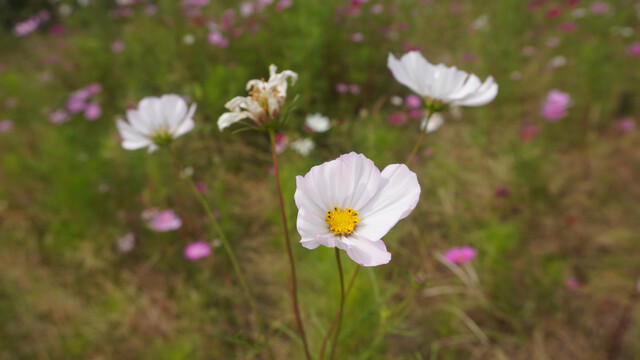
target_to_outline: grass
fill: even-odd
[[[373,15],[367,2],[360,17],[337,17],[342,1],[299,1],[279,14],[270,7],[251,18],[259,27],[257,33],[246,31],[225,50],[206,43],[207,28],[182,14],[177,1],[159,0],[156,16],[144,16],[144,5],[135,5],[133,18],[112,18],[106,14],[114,7],[96,3],[54,20],[68,29],[59,37],[43,30],[18,39],[5,26],[0,37],[0,119],[13,119],[14,128],[0,136],[0,359],[248,359],[265,357],[252,340],[253,319],[223,248],[216,247],[212,256],[194,263],[182,258],[184,245],[201,238],[216,244],[216,235],[188,184],[176,175],[182,167],[192,166],[194,180],[207,185],[206,199],[217,212],[267,324],[275,359],[295,359],[303,357],[287,289],[288,273],[266,135],[258,132],[220,133],[215,124],[227,99],[244,93],[245,81],[266,76],[269,63],[298,72],[300,81],[290,88],[289,98],[301,97],[283,131],[291,139],[312,136],[318,147],[306,158],[289,149],[280,156],[282,184],[299,279],[300,303],[314,357],[338,306],[339,282],[332,249],[307,250],[296,244],[295,176],[349,151],[363,152],[380,167],[404,161],[418,135],[418,120],[394,127],[386,122],[387,115],[400,110],[389,103],[390,96],[410,93],[387,74],[387,53],[402,54],[406,47],[418,46],[428,60],[454,65],[485,78],[491,73],[501,87],[497,99],[486,107],[463,109],[461,121],[447,113],[444,127],[427,137],[413,166],[423,189],[419,206],[384,238],[394,257],[388,266],[361,269],[346,304],[336,359],[634,359],[640,351],[636,285],[640,269],[638,174],[640,170],[639,133],[617,131],[616,120],[626,116],[638,118],[637,59],[626,54],[626,46],[638,40],[614,34],[611,27],[637,26],[637,15],[628,1],[610,1],[612,12],[572,19],[569,7],[556,19],[546,18],[545,9],[529,11],[522,2],[447,2],[383,1],[385,13]],[[145,96],[178,93],[197,103],[196,129],[177,140],[170,150],[150,154],[122,150],[113,121]],[[457,245],[474,245],[480,254],[472,263],[478,274],[482,297],[470,292],[426,296],[442,286],[464,286],[456,275],[435,259],[435,254]],[[43,113],[61,108],[71,92],[93,82],[102,83],[102,118],[91,123],[78,116],[56,126]],[[567,117],[554,124],[543,121],[538,108],[548,91],[556,88],[570,93],[574,103]],[[185,222],[178,231],[158,234],[148,229],[139,214],[148,207],[173,208]],[[332,129],[326,134],[306,134],[300,129],[305,115],[318,111],[332,118]],[[126,255],[116,251],[115,240],[130,230],[136,235],[136,248]],[[21,10],[0,2],[0,13],[11,14],[10,25],[31,15],[37,9]],[[541,132],[535,140],[525,143],[518,136],[522,124],[538,124]],[[213,1],[205,13],[216,18],[235,1]],[[338,94],[335,83],[359,84],[360,95]],[[563,21],[575,21],[579,29],[566,35],[555,29]],[[557,55],[565,56],[567,65],[553,70],[547,64]],[[126,50],[114,54],[108,47],[116,39],[124,40]],[[578,278],[581,287],[573,292],[563,285],[568,278]],[[343,256],[347,282],[357,265]],[[493,191],[506,185],[511,195],[498,199]],[[487,26],[476,30],[471,24],[484,14]],[[362,44],[348,40],[354,31],[365,34]],[[558,48],[545,45],[550,36],[561,38]],[[195,35],[195,45],[183,44],[185,34]],[[476,55],[473,63],[460,60],[467,52]],[[527,45],[538,49],[530,56],[522,54]]]

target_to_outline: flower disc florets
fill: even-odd
[[[332,210],[327,211],[327,215],[325,218],[326,223],[330,226],[330,231],[337,235],[347,235],[352,233],[357,223],[361,220],[358,216],[358,212],[350,208],[343,210],[335,206]]]

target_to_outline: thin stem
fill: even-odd
[[[338,320],[335,333],[334,334],[330,356],[330,360],[333,360],[334,356],[341,325],[343,315],[345,296],[344,282],[344,278],[343,271],[340,258],[340,250],[337,248],[335,248],[335,253],[338,269],[340,281],[340,303]]]
[[[213,213],[209,205],[197,188],[191,177],[187,177],[189,183],[198,199],[208,215],[213,226],[222,242],[226,252],[232,264],[234,270],[244,292],[246,299],[250,306],[256,320],[258,335],[261,339],[263,336],[261,321],[253,298],[233,251],[225,235]]]
[[[433,113],[433,111],[429,110],[427,110],[427,124],[425,124],[425,129],[421,129],[421,133],[419,137],[405,163],[406,166],[410,166],[412,162],[414,157],[416,154],[427,132],[426,131],[426,127],[430,118]]]
[[[337,311],[333,318],[327,331],[323,339],[320,351],[319,359],[323,359],[325,351],[326,345],[330,336],[334,329],[340,315],[340,311]],[[360,268],[360,266],[357,266],[353,273],[346,290],[345,295],[345,300],[349,295],[355,282],[357,276]]]
[[[310,360],[311,357],[299,309],[297,293],[297,285],[295,265],[290,242],[287,221],[284,204],[280,182],[276,149],[275,137],[274,130],[269,130],[269,136],[271,145],[271,149],[276,185],[278,196],[284,233],[284,241],[290,267],[290,275],[291,279],[290,284],[293,307],[293,311],[300,336],[303,343],[306,359]]]

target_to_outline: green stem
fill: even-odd
[[[330,356],[331,360],[335,357],[334,356],[341,325],[343,315],[345,296],[344,282],[344,278],[343,271],[340,258],[340,250],[337,248],[335,248],[335,253],[338,269],[340,281],[340,303],[338,321],[336,326],[336,330],[334,334]]]
[[[426,125],[427,125],[430,118],[433,113],[433,111],[429,110],[427,110],[427,124],[425,124],[425,129],[421,130],[421,134],[420,134],[418,139],[413,148],[405,163],[406,166],[410,166],[413,160],[413,158],[416,154],[427,132],[426,131]]]
[[[263,334],[261,322],[258,311],[244,276],[231,247],[225,235],[213,213],[209,205],[197,188],[191,177],[187,177],[188,181],[196,196],[208,215],[213,226],[223,244],[223,246],[232,264],[234,270],[244,292],[246,299],[250,306],[256,321],[258,334],[259,338],[263,338]],[[265,345],[267,342],[265,338]]]
[[[303,343],[306,359],[310,360],[311,358],[302,320],[299,309],[297,293],[297,283],[295,265],[290,242],[287,221],[284,204],[280,182],[274,130],[269,130],[269,136],[271,145],[271,149],[276,185],[278,196],[284,233],[284,241],[290,267],[290,284],[293,307],[293,312],[301,339]]]
[[[323,339],[320,351],[319,359],[323,359],[325,351],[326,345],[330,336],[334,329],[340,315],[340,311],[337,311],[333,318],[327,331]],[[353,273],[346,290],[345,295],[345,300],[349,295],[355,282],[357,276],[360,268],[360,266],[357,266]]]

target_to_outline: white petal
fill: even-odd
[[[169,124],[169,131],[174,132],[185,118],[185,116],[187,113],[187,105],[185,101],[180,96],[173,94],[167,94],[169,95],[164,95],[160,98],[160,102],[161,110],[164,120],[165,124]]]
[[[124,140],[121,145],[124,149],[129,150],[135,150],[146,147],[152,145],[152,144],[151,140],[145,139],[135,141],[131,140]]]
[[[250,113],[243,111],[238,112],[229,112],[222,114],[218,120],[218,126],[220,131],[243,119],[250,117]]]
[[[463,99],[459,100],[454,103],[455,105],[470,106],[479,106],[484,105],[492,101],[496,96],[498,92],[498,86],[490,75],[485,81],[482,86],[473,93]]]
[[[131,126],[138,132],[145,135],[149,135],[153,129],[151,122],[144,116],[138,111],[133,109],[131,109],[126,111],[127,118]]]
[[[151,128],[156,129],[159,127],[168,125],[164,120],[162,113],[162,108],[160,99],[156,97],[148,97],[143,99],[139,102],[138,109],[139,115],[145,117],[148,123]]]
[[[463,86],[449,95],[449,100],[459,100],[464,98],[468,96],[479,89],[482,84],[479,78],[475,74],[470,74]]]
[[[393,164],[386,167],[381,174],[384,182],[375,197],[359,210],[359,216],[361,220],[356,226],[356,232],[363,237],[373,240],[379,240],[400,220],[408,216],[417,204],[420,196],[420,186],[417,180],[417,176],[407,166],[399,164]]]
[[[189,132],[190,131],[195,127],[195,123],[192,119],[188,118],[180,124],[178,126],[174,131],[172,136],[174,139],[180,136],[185,133]]]
[[[360,265],[369,267],[372,266],[376,266],[386,264],[391,260],[391,253],[388,252],[384,243],[383,240],[373,241],[357,236],[351,236],[348,240],[348,245],[346,251],[348,256],[354,261]]]
[[[123,140],[134,142],[147,141],[148,139],[144,136],[136,131],[131,125],[124,121],[118,118],[116,125]]]
[[[441,127],[444,121],[444,120],[443,116],[439,113],[433,113],[429,119],[426,118],[426,117],[422,119],[422,123],[421,124],[420,129],[429,133],[435,132],[437,130]]]
[[[412,51],[402,56],[400,60],[396,59],[392,54],[388,55],[387,65],[396,80],[409,88],[418,94],[424,97],[431,94],[427,91],[428,87],[425,87],[424,82],[430,73],[430,64],[422,56],[419,52]]]

